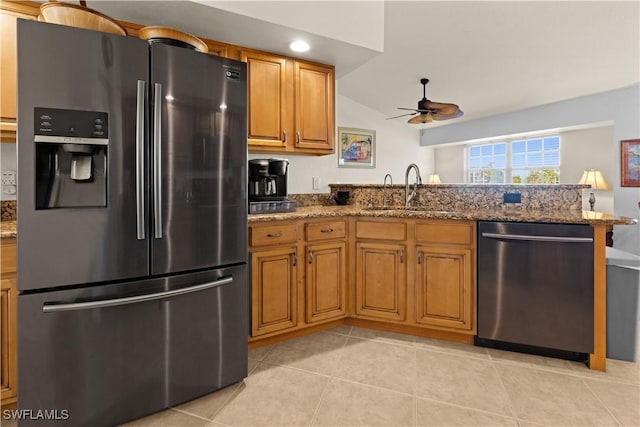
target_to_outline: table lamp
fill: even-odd
[[[600,170],[588,169],[584,171],[581,180],[580,178],[579,184],[590,185],[592,190],[609,190],[610,187],[605,180]],[[590,205],[590,210],[594,211],[595,202],[596,202],[595,196],[593,191],[590,191],[590,195],[588,200]]]
[[[441,184],[441,181],[438,174],[432,174],[429,176],[428,183],[429,184]]]

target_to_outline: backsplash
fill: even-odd
[[[532,210],[550,209],[567,210],[582,210],[582,189],[590,187],[583,185],[562,184],[558,185],[485,185],[451,184],[437,184],[419,186],[413,205],[432,210],[452,210],[493,209],[507,207]],[[331,193],[327,198],[325,204],[334,204],[333,197],[338,191],[348,191],[351,197],[348,204],[355,204],[362,207],[372,206],[378,207],[383,205],[383,199],[386,193],[388,201],[387,206],[404,206],[405,196],[405,185],[397,185],[389,186],[384,191],[382,185],[338,184],[330,184]],[[513,204],[505,204],[503,200],[505,193],[509,194],[520,193],[521,203]]]
[[[1,214],[1,218],[3,221],[12,220],[17,220],[17,201],[0,201]]]

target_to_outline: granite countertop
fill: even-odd
[[[504,221],[585,224],[623,225],[636,224],[637,220],[632,218],[620,217],[605,213],[579,210],[526,210],[514,208],[506,209],[478,209],[463,211],[436,211],[416,209],[417,210],[407,210],[403,208],[373,209],[362,208],[351,205],[343,206],[327,206],[318,205],[299,207],[296,212],[265,214],[251,214],[248,219],[249,223],[279,220],[308,219],[313,218],[349,216],[384,217],[396,218],[433,219],[489,220]]]
[[[586,224],[624,225],[637,224],[637,220],[625,217],[616,217],[611,214],[597,212],[573,210],[562,211],[552,210],[486,209],[478,209],[470,211],[447,211],[413,210],[407,210],[403,208],[375,209],[360,208],[352,205],[342,206],[330,206],[316,205],[314,206],[299,207],[296,212],[265,214],[252,214],[248,216],[249,223],[279,220],[309,219],[314,218],[349,216],[384,217],[397,218],[430,219],[494,220],[505,221]],[[17,234],[15,220],[0,221],[0,238],[16,238]]]
[[[14,220],[4,220],[0,222],[0,238],[16,238],[17,234],[16,227],[16,221]]]

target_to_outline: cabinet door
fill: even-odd
[[[270,249],[252,252],[251,256],[252,316],[252,336],[257,336],[294,327],[297,325],[297,276],[296,272],[297,254],[295,247],[286,247],[284,248]]]
[[[309,323],[346,316],[346,245],[343,241],[334,243],[307,245],[306,281],[306,321]]]
[[[248,83],[248,140],[249,148],[285,149],[293,131],[292,118],[292,108],[293,102],[292,89],[292,69],[288,60],[281,57],[250,51],[241,51],[240,56],[241,60],[247,63]]]
[[[295,126],[296,132],[295,139],[297,148],[302,148],[326,150],[330,152],[334,150],[334,71],[332,67],[323,66],[299,62],[295,62]]]
[[[425,246],[417,246],[418,261],[416,279],[416,319],[417,323],[460,330],[471,330],[473,324],[471,287],[472,281],[471,250],[462,248],[445,248]]]
[[[357,242],[356,247],[356,316],[360,317],[399,320],[405,320],[406,314],[406,280],[405,245],[370,242]]]
[[[16,278],[3,278],[0,282],[0,395],[3,404],[8,403],[15,400],[16,392],[16,382],[17,378],[16,371]]]

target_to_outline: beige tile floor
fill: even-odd
[[[151,426],[504,426],[640,426],[640,364],[608,359],[606,373],[591,371],[581,363],[482,348],[436,340],[345,326],[253,350],[249,354],[249,376],[242,382],[168,410],[128,423],[128,427]]]

